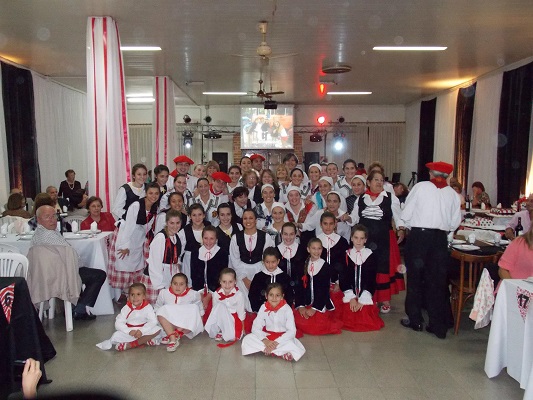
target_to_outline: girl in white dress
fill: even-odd
[[[180,339],[184,335],[191,339],[203,331],[203,325],[202,320],[203,308],[201,305],[200,294],[196,291],[188,287],[188,280],[186,275],[182,273],[177,273],[172,278],[170,288],[160,291],[155,307],[157,319],[165,332],[167,336],[162,339],[162,344],[167,343],[167,352],[175,352],[180,343]]]
[[[298,361],[306,351],[301,343],[296,337],[296,328],[292,309],[284,299],[283,286],[279,283],[272,283],[267,286],[266,295],[267,302],[262,305],[252,326],[252,333],[244,337],[242,344],[242,354],[247,355],[258,352],[262,352],[266,355],[270,355],[280,357],[288,361]]]
[[[245,308],[245,299],[242,293],[236,286],[236,271],[230,268],[224,268],[220,274],[220,288],[215,291],[212,296],[213,306],[211,313],[205,325],[205,329],[209,336],[217,341],[226,341],[225,345],[219,342],[218,347],[227,347],[232,345],[242,337],[244,330],[244,320],[246,315]]]
[[[122,308],[121,312],[117,315],[115,325],[116,331],[110,339],[97,344],[96,346],[103,350],[110,350],[114,344],[117,351],[124,351],[145,345],[152,346],[159,344],[156,338],[160,332],[156,317],[153,308],[146,299],[146,287],[141,283],[134,283],[129,287],[127,304]]]

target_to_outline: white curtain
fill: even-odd
[[[418,152],[419,142],[420,120],[420,112],[421,102],[419,101],[407,106],[405,111],[406,115],[406,131],[404,136],[403,145],[404,149],[401,166],[401,173],[402,171],[401,181],[406,184],[409,182],[413,171],[417,172],[418,166]]]
[[[435,125],[434,160],[447,162],[453,165],[454,159],[454,150],[455,128],[458,89],[444,93],[437,97]]]
[[[152,125],[148,124],[138,125],[134,124],[130,124],[129,127],[131,158],[132,164],[141,163],[145,164],[149,170],[155,168],[153,167],[158,164],[154,162],[152,150],[153,136]]]
[[[87,142],[90,191],[103,199],[105,208],[110,209],[117,192],[119,186],[130,180],[129,134],[128,129],[123,65],[118,27],[115,21],[110,17],[88,17],[87,29],[87,108],[88,128]]]
[[[32,72],[33,83],[37,147],[42,190],[51,185],[58,187],[60,182],[65,179],[64,172],[70,168],[76,171],[76,180],[80,181],[83,188],[88,179],[87,150],[85,145],[87,134],[87,113],[86,94],[69,89]]]
[[[472,136],[468,176],[468,185],[464,187],[471,195],[471,186],[474,181],[479,181],[484,184],[486,191],[489,195],[492,204],[496,204],[497,200],[497,159],[499,112],[503,73],[500,73],[481,79],[477,82],[473,116]]]
[[[163,76],[155,76],[154,83],[155,104],[153,108],[154,112],[153,119],[153,125],[154,161],[154,165],[163,164],[172,167],[174,165],[173,160],[176,155],[177,148],[176,137],[176,129],[175,125],[176,121],[175,113],[174,88],[174,83],[169,77]]]
[[[9,193],[11,188],[10,187],[8,163],[7,144],[5,125],[4,114],[3,98],[2,91],[2,78],[0,80],[0,148],[1,146],[0,155],[0,207],[6,204]],[[2,67],[0,62],[0,78],[1,78],[1,69]]]

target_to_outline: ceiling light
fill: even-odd
[[[161,49],[161,47],[157,46],[122,46],[119,48],[123,51],[160,51]]]
[[[443,51],[447,49],[447,47],[439,46],[376,46],[372,48],[374,49],[372,50],[382,51]]]
[[[202,86],[206,83],[203,81],[188,81],[184,84],[186,84],[186,86]]]
[[[242,96],[247,94],[247,92],[203,92],[204,95],[219,95],[236,96]]]
[[[371,92],[366,92],[360,91],[362,92],[353,91],[339,92],[333,91],[331,92],[327,92],[328,95],[369,95],[373,93]]]
[[[128,103],[151,103],[155,101],[155,98],[151,97],[128,97],[127,100]]]

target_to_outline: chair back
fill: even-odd
[[[479,256],[458,251],[454,249],[451,255],[454,258],[460,260],[460,265],[462,278],[468,275],[468,279],[462,285],[466,293],[475,293],[478,281],[485,264],[492,263],[497,264],[502,253],[501,252],[491,255]]]
[[[72,224],[73,221],[77,221],[79,227],[81,224],[87,217],[88,216],[74,215],[70,215],[66,217],[65,216],[64,221],[70,224]]]
[[[15,253],[0,253],[0,277],[10,277],[19,276],[27,278],[28,268],[28,259],[24,255]]]
[[[11,253],[22,254],[20,250],[16,247],[12,245],[1,243],[0,244],[0,253]]]

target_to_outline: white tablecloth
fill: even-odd
[[[68,243],[74,248],[80,257],[82,265],[86,267],[100,269],[107,273],[108,254],[107,249],[107,239],[113,232],[101,232],[93,238],[81,239],[74,240],[68,239]],[[107,315],[114,314],[112,290],[107,279],[103,284],[94,307],[90,309],[93,314],[98,315]],[[23,255],[27,255],[31,244],[31,240],[23,240],[14,234],[8,234],[6,238],[0,238],[0,244],[8,244],[17,247]]]
[[[522,389],[526,389],[523,400],[533,400],[533,307],[531,303],[533,299],[533,283],[528,283],[518,279],[505,279],[501,283],[496,300],[488,344],[485,366],[485,372],[489,378],[497,376],[503,368],[507,366],[507,373],[513,378],[519,382]]]

